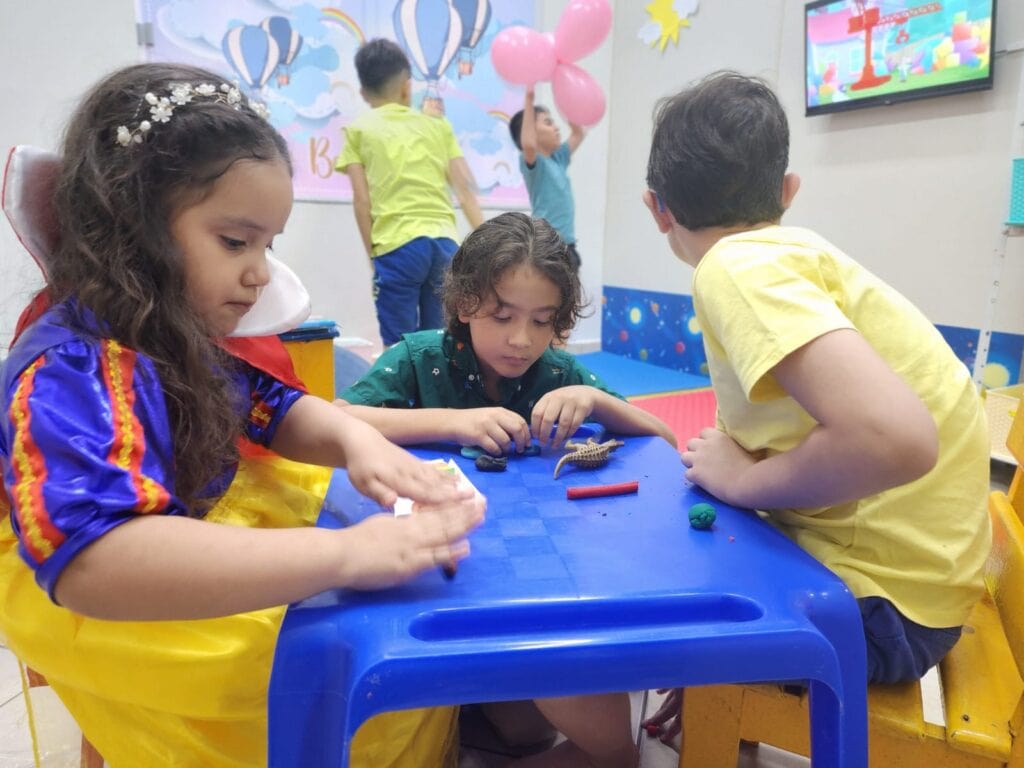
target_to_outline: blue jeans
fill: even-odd
[[[374,299],[382,341],[385,346],[398,342],[402,334],[419,330],[443,328],[444,320],[440,294],[446,269],[458,247],[456,242],[448,238],[434,238],[420,237],[373,259],[374,275]]]

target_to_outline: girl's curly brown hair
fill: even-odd
[[[586,304],[576,267],[565,242],[546,220],[511,211],[485,221],[468,235],[454,255],[446,275],[443,290],[443,301],[449,334],[460,340],[469,342],[469,327],[459,319],[459,314],[472,315],[495,294],[495,287],[507,270],[526,264],[546,276],[560,291],[561,301],[552,321],[555,338],[563,343],[582,315]]]
[[[208,504],[202,490],[237,456],[236,439],[241,432],[243,409],[230,378],[234,362],[209,338],[207,327],[187,303],[181,253],[170,234],[170,221],[183,208],[201,202],[233,164],[242,159],[291,164],[284,138],[245,102],[234,106],[219,100],[198,98],[175,109],[169,122],[156,122],[141,142],[122,146],[117,139],[118,126],[136,126],[150,115],[145,94],[167,95],[174,84],[222,84],[224,78],[203,69],[179,64],[153,63],[126,67],[103,79],[87,94],[67,125],[62,150],[62,169],[54,196],[60,242],[48,267],[48,291],[54,304],[72,298],[71,305],[87,308],[98,319],[103,334],[151,358],[159,374],[171,425],[175,463],[175,493],[199,516]]]

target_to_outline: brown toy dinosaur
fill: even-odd
[[[602,466],[608,461],[610,453],[616,448],[624,445],[624,441],[613,439],[598,443],[590,436],[585,443],[567,441],[564,447],[568,452],[556,464],[553,477],[557,478],[562,467],[566,462],[584,468],[594,468]]]

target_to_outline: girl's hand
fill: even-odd
[[[530,442],[530,432],[526,421],[513,411],[500,407],[488,407],[451,411],[451,418],[454,425],[453,431],[459,444],[465,446],[477,446],[494,456],[508,454],[514,441],[516,452],[521,453]]]
[[[379,589],[396,585],[431,567],[454,565],[469,554],[470,548],[464,536],[482,522],[486,504],[482,496],[477,494],[470,498],[434,507],[414,507],[413,514],[400,517],[384,514],[372,516],[355,525],[340,531],[338,535],[348,537],[340,583],[354,589]]]
[[[685,449],[681,454],[682,463],[688,468],[684,474],[686,479],[696,484],[724,502],[743,506],[747,506],[730,491],[739,487],[738,478],[750,467],[757,463],[758,458],[746,451],[730,437],[720,430],[713,428],[703,428],[698,436],[687,441]]]
[[[368,428],[361,431],[359,444],[348,453],[347,467],[350,481],[355,489],[384,506],[392,506],[399,495],[424,504],[448,504],[467,499],[473,494],[471,489],[462,490],[456,487],[457,479],[416,458],[405,450],[390,442],[375,430]]]
[[[532,432],[542,447],[558,448],[572,435],[594,410],[598,389],[585,385],[574,385],[553,390],[547,393],[538,401],[533,410],[531,424]],[[557,422],[557,428],[552,436],[552,431]]]

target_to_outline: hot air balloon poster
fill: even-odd
[[[449,119],[476,180],[483,205],[501,208],[528,208],[528,200],[508,126],[509,117],[522,107],[522,88],[505,83],[494,71],[489,53],[491,42],[501,29],[515,25],[534,26],[535,3],[512,0],[378,0],[315,2],[288,0],[229,0],[213,3],[197,0],[137,0],[138,18],[149,32],[143,55],[148,61],[185,61],[219,73],[268,107],[272,124],[287,138],[295,167],[294,183],[297,200],[351,201],[348,177],[332,168],[343,143],[342,128],[365,109],[353,60],[359,44],[379,36],[397,41],[409,56],[413,81],[413,107]]]

